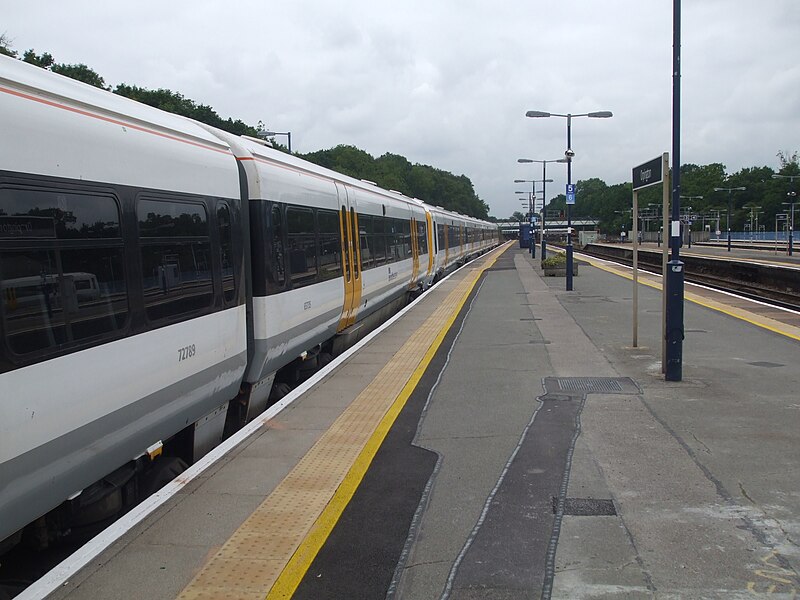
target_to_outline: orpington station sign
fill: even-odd
[[[662,182],[663,178],[663,171],[662,167],[663,161],[662,157],[658,157],[632,169],[632,174],[633,190],[645,188]]]

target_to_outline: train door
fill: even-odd
[[[416,283],[419,272],[419,245],[418,238],[417,219],[412,216],[411,219],[410,228],[412,256],[412,273],[409,285],[409,289],[413,289]]]
[[[450,225],[445,222],[444,226],[444,234],[445,258],[444,263],[445,267],[449,267],[449,258],[450,236]]]
[[[360,248],[358,232],[357,214],[355,208],[355,199],[351,192],[344,185],[336,183],[339,206],[344,292],[344,299],[342,315],[336,331],[341,331],[350,326],[355,322],[357,310],[360,303],[362,288]]]
[[[434,265],[435,245],[434,241],[436,237],[435,232],[435,226],[430,212],[426,212],[426,219],[427,229],[426,233],[428,242],[427,246],[428,250],[428,265],[427,276],[430,277],[433,272]]]

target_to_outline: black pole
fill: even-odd
[[[566,206],[567,212],[567,228],[566,267],[566,291],[573,291],[573,252],[571,230],[571,205],[568,201]],[[571,144],[571,114],[567,113],[567,150],[566,154],[567,160],[567,174],[568,176],[567,185],[571,186],[571,163],[572,159]]]
[[[673,0],[673,100],[672,149],[673,164],[672,169],[672,214],[669,226],[669,238],[671,250],[671,259],[667,265],[667,273],[664,279],[667,286],[666,327],[666,360],[665,379],[669,381],[682,381],[682,346],[684,334],[684,263],[680,261],[679,251],[680,245],[680,112],[680,59],[681,7],[680,0]]]
[[[790,227],[788,242],[788,255],[791,256],[793,255],[793,240],[794,218],[794,208],[796,193],[792,188],[788,194],[791,200],[790,205],[791,212]],[[789,182],[793,185],[793,179]]]
[[[543,262],[546,258],[545,221],[546,203],[546,165],[548,161],[542,161],[543,167],[543,192],[542,190],[543,197],[541,217],[541,259]]]
[[[731,250],[731,226],[730,222],[731,216],[732,191],[733,190],[728,190],[729,192],[729,197],[727,215],[726,223],[727,225],[727,251],[730,252]]]
[[[531,258],[536,258],[536,250],[535,229],[533,224],[534,208],[534,191],[529,195],[529,220],[531,232],[530,249]],[[532,181],[532,189],[535,190],[535,181]]]

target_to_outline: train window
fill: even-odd
[[[371,236],[370,247],[373,253],[375,266],[381,265],[386,263],[386,238],[385,231],[387,219],[382,216],[373,216],[373,232]]]
[[[362,264],[362,270],[371,268],[374,264],[374,225],[372,215],[358,214],[360,252]]]
[[[319,228],[320,250],[320,271],[322,279],[328,279],[340,277],[342,273],[341,248],[341,236],[339,224],[339,218],[337,212],[328,210],[318,210],[317,215]]]
[[[459,236],[459,229],[457,225],[451,224],[448,228],[448,247],[451,249],[458,247],[460,245]]]
[[[403,244],[403,251],[402,258],[408,258],[412,257],[411,236],[411,225],[410,221],[402,220]]]
[[[437,235],[438,245],[439,251],[448,247],[445,240],[445,224],[437,224]]]
[[[119,237],[119,211],[116,203],[112,198],[44,189],[36,190],[6,188],[1,190],[0,213],[0,240],[23,239],[38,239],[81,240]]]
[[[426,233],[426,223],[421,220],[416,222],[417,228],[417,232],[418,252],[421,256],[428,253],[428,245]]]
[[[293,287],[300,287],[314,283],[317,277],[317,259],[316,238],[314,229],[314,214],[311,209],[295,207],[288,207],[286,213],[289,265],[290,275]]]
[[[52,190],[0,189],[0,288],[5,340],[13,354],[39,357],[73,348],[122,329],[127,321],[128,305],[118,205],[114,198]]]
[[[213,298],[211,255],[208,220],[205,208],[202,204],[161,200],[139,200],[137,210],[137,216],[139,224],[144,299],[147,317],[152,321],[175,318],[198,312],[211,306]]]
[[[403,236],[402,223],[400,219],[387,218],[386,223],[387,262],[391,263],[400,261],[404,258],[403,241]]]
[[[235,286],[231,222],[230,209],[227,203],[223,202],[217,206],[217,226],[219,231],[220,243],[219,249],[220,253],[223,297],[226,304],[231,303],[235,297]]]
[[[268,276],[272,285],[267,284],[273,294],[284,288],[286,281],[286,277],[284,243],[284,229],[282,209],[281,205],[277,204],[273,204],[271,211],[270,227],[269,228],[270,232],[271,260],[272,269],[268,270]]]

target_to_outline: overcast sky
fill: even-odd
[[[517,165],[517,158],[558,159],[566,147],[566,119],[526,119],[527,109],[572,114],[611,110],[613,119],[573,119],[573,181],[597,176],[610,184],[629,181],[632,167],[670,150],[672,98],[672,1],[663,0],[405,0],[391,3],[378,0],[305,0],[221,2],[217,0],[112,2],[3,0],[0,28],[17,51],[50,52],[59,63],[86,63],[112,86],[124,82],[150,88],[165,87],[250,125],[262,120],[271,130],[292,132],[293,149],[302,153],[350,143],[376,156],[388,152],[469,177],[494,216],[504,218],[522,207],[515,190],[530,190],[530,185],[513,184],[514,179],[542,179],[541,165]],[[778,166],[777,151],[800,151],[800,0],[683,0],[682,23],[682,163],[722,162],[730,173],[749,166]],[[565,190],[565,165],[548,165],[548,199]]]

